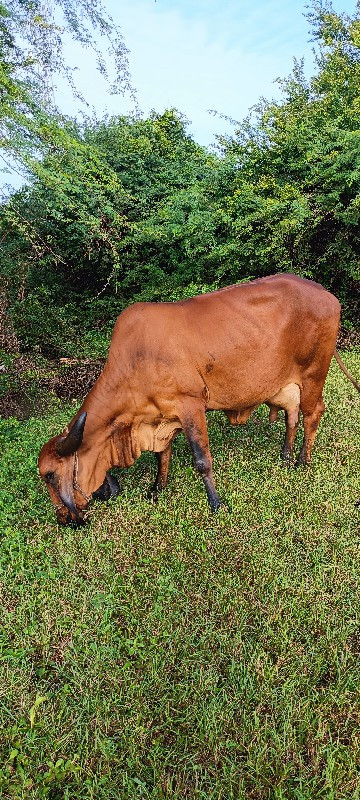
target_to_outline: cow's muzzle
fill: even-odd
[[[61,514],[57,513],[57,521],[60,526],[71,526],[69,527],[77,528],[86,524],[85,520],[78,512],[76,516],[72,516],[70,512],[66,512],[65,514]]]
[[[56,509],[56,513],[58,524],[62,526],[67,526],[78,527],[86,524],[83,514],[84,509],[80,511],[76,506],[72,489],[64,489],[57,489],[62,503]],[[102,485],[91,495],[94,500],[107,501],[118,496],[121,490],[119,482],[114,476],[107,474]]]
[[[57,521],[61,525],[72,525],[76,527],[86,524],[85,523],[82,512],[78,510],[75,504],[73,493],[72,490],[64,489],[59,489],[59,495],[62,503],[56,510]]]

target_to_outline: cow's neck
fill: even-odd
[[[101,486],[109,469],[114,466],[126,467],[132,464],[135,459],[132,452],[131,439],[131,425],[132,421],[123,411],[126,405],[126,399],[124,391],[117,393],[115,387],[109,387],[109,382],[104,380],[103,373],[85,399],[80,411],[87,411],[87,416],[83,441],[78,453],[78,483],[89,496]]]

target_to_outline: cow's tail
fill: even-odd
[[[356,389],[360,392],[360,386],[358,382],[352,377],[343,363],[336,349],[334,351],[334,356],[342,371],[345,375],[350,381]]]

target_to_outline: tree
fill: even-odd
[[[0,216],[0,236],[4,236],[2,258],[9,280],[10,304],[22,342],[29,347],[39,343],[45,353],[53,354],[75,347],[86,347],[85,329],[97,327],[100,319],[108,318],[107,333],[121,308],[132,299],[167,298],[177,292],[186,293],[189,284],[202,286],[204,270],[203,260],[213,243],[207,234],[212,214],[202,193],[202,183],[216,167],[218,160],[193,141],[186,131],[186,122],[172,109],[161,115],[154,114],[148,119],[122,117],[79,127],[74,124],[63,130],[55,148],[37,167],[39,180],[12,196]],[[37,322],[43,305],[48,309],[47,320],[40,330]],[[72,145],[62,148],[63,137],[72,136]],[[56,318],[69,321],[68,327],[56,325]],[[47,180],[42,180],[43,170]]]
[[[6,277],[10,312],[23,347],[39,346],[46,355],[101,353],[118,312],[130,301],[175,299],[226,284],[287,270],[319,281],[339,295],[349,319],[357,313],[356,289],[359,279],[360,223],[360,144],[359,135],[360,97],[359,19],[334,14],[329,4],[313,3],[310,19],[317,45],[316,75],[306,81],[302,63],[295,63],[291,76],[281,82],[282,96],[278,102],[261,100],[251,115],[223,145],[219,156],[197,145],[188,133],[185,119],[173,109],[144,119],[138,115],[78,123],[48,112],[28,91],[33,107],[15,98],[16,113],[25,115],[23,127],[19,115],[14,124],[23,163],[31,171],[32,181],[0,208],[1,269]],[[3,43],[4,74],[10,81],[16,72],[15,91],[22,91],[14,63],[22,57],[10,35]]]
[[[69,81],[75,94],[80,99],[75,83],[73,69],[64,61],[63,48],[64,34],[68,34],[84,47],[92,48],[100,71],[108,82],[110,91],[120,93],[128,91],[134,96],[129,73],[127,51],[120,30],[105,12],[100,0],[22,0],[0,0],[0,80],[1,108],[0,112],[1,150],[5,159],[10,158],[12,163],[29,179],[33,174],[34,163],[46,155],[52,143],[50,134],[54,128],[63,124],[63,118],[55,103],[52,85],[54,75],[61,75]],[[98,42],[95,33],[105,41],[105,47],[115,72],[114,81],[110,80],[104,49]],[[47,127],[46,123],[50,118],[53,126]]]
[[[262,101],[224,148],[225,157],[233,159],[236,169],[231,190],[221,201],[221,209],[228,228],[228,241],[235,269],[241,271],[250,263],[252,274],[267,274],[280,269],[291,270],[308,277],[313,277],[337,292],[346,304],[354,294],[359,277],[360,165],[360,26],[358,14],[351,18],[343,14],[335,14],[330,4],[315,1],[309,17],[318,47],[316,60],[317,72],[309,82],[305,80],[302,64],[295,63],[293,73],[281,83],[283,98],[277,102]],[[234,278],[234,267],[229,264],[228,277]]]
[[[99,250],[109,238],[105,222],[108,195],[124,193],[112,170],[104,164],[95,149],[83,141],[79,126],[62,115],[56,107],[52,90],[52,79],[55,74],[61,74],[67,78],[78,97],[71,67],[65,62],[63,54],[63,34],[67,33],[83,45],[93,49],[100,71],[108,81],[110,92],[132,92],[128,68],[127,51],[119,30],[105,13],[100,0],[55,0],[49,3],[42,0],[4,0],[0,6],[0,155],[5,166],[20,173],[34,189],[25,188],[12,198],[4,193],[1,224],[2,258],[0,274],[2,295],[24,302],[35,259],[37,264],[51,263],[51,273],[57,286],[56,271],[60,264],[66,264],[66,254],[53,247],[51,226],[61,223],[82,229],[85,249],[87,241],[99,240]],[[115,75],[112,84],[107,69],[107,62],[97,38],[98,33],[105,40],[107,53],[112,59]],[[113,224],[120,224],[114,207],[112,215]],[[40,219],[35,219],[31,206],[40,214]],[[16,242],[15,253],[10,240]],[[30,207],[26,202],[31,197]]]

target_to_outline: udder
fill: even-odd
[[[297,425],[299,419],[300,403],[300,389],[298,385],[294,383],[290,383],[285,386],[276,394],[267,400],[266,403],[270,409],[269,418],[270,422],[275,422],[277,418],[279,409],[284,409],[287,413],[290,427]]]

